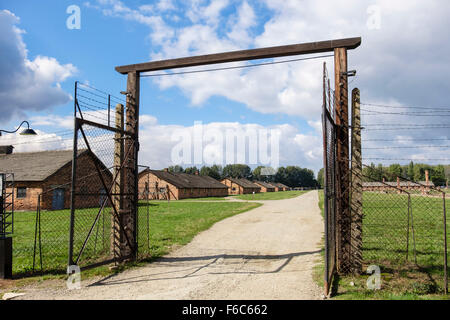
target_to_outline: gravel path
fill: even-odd
[[[319,246],[323,229],[323,223],[318,206],[318,191],[313,191],[296,198],[284,200],[260,201],[263,206],[218,222],[209,229],[196,236],[191,243],[154,262],[142,267],[131,269],[107,278],[92,278],[82,281],[82,288],[78,290],[66,290],[64,281],[45,282],[20,290],[26,294],[16,299],[239,299],[320,299],[322,290],[312,280],[312,270],[319,256]]]

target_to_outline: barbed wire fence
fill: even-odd
[[[404,161],[408,163],[423,161],[427,163],[434,162],[442,163],[450,160],[445,154],[450,146],[441,143],[450,140],[444,135],[438,136],[432,135],[427,139],[423,134],[417,138],[394,135],[398,132],[413,130],[420,132],[449,128],[448,124],[419,124],[415,123],[403,124],[402,120],[395,118],[397,123],[375,123],[371,121],[375,117],[403,117],[407,116],[446,117],[450,116],[450,109],[421,107],[393,106],[365,103],[361,103],[362,106],[370,106],[377,110],[361,108],[362,122],[358,128],[352,128],[352,134],[358,129],[367,135],[376,130],[382,133],[382,137],[370,137],[362,140],[362,161],[366,163],[379,160],[379,166],[363,164],[364,169],[370,168],[371,175],[364,174],[365,170],[351,170],[352,179],[361,180],[362,196],[361,200],[362,220],[362,260],[365,266],[374,265],[381,266],[382,272],[393,273],[409,282],[410,290],[416,290],[420,286],[423,293],[448,293],[447,241],[449,234],[446,212],[449,202],[446,188],[436,187],[427,177],[427,181],[415,181],[400,173],[395,177],[397,181],[392,181],[393,177],[387,175],[382,163]],[[423,155],[417,154],[413,157],[408,157],[404,151],[420,151]],[[398,149],[402,154],[394,155],[387,153]],[[432,155],[423,150],[437,150]],[[408,109],[422,109],[421,113]],[[401,110],[395,113],[390,109]],[[376,146],[372,143],[382,143]]]
[[[363,262],[366,267],[370,265],[379,265],[383,271],[409,277],[408,273],[417,271],[426,275],[431,282],[428,293],[448,292],[447,240],[449,235],[448,222],[446,218],[446,209],[449,203],[445,190],[419,182],[400,177],[397,182],[386,182],[389,177],[379,180],[352,170],[351,175],[356,175],[363,181],[362,204],[362,237],[363,241],[362,254]]]
[[[63,273],[67,268],[69,251],[74,252],[78,263],[81,267],[93,266],[114,260],[114,243],[113,238],[114,216],[111,199],[107,195],[112,192],[117,166],[114,157],[117,135],[109,129],[115,125],[116,111],[112,103],[126,105],[125,99],[116,97],[87,84],[77,83],[76,105],[78,114],[85,122],[79,138],[75,140],[77,149],[76,164],[77,174],[71,179],[71,166],[61,169],[58,173],[58,181],[46,183],[31,202],[35,204],[35,210],[24,211],[14,217],[17,224],[14,236],[14,274],[17,276],[36,273]],[[136,254],[138,259],[144,259],[150,255],[150,213],[149,194],[138,195],[140,199],[136,220]],[[76,215],[74,215],[72,248],[69,240],[70,236],[71,214],[70,207],[71,199],[70,192],[73,181],[75,182],[75,199]],[[67,135],[75,133],[64,131],[58,132]],[[58,198],[62,199],[55,207],[55,200]],[[119,195],[112,193],[113,198]],[[73,142],[73,138],[66,140]],[[90,126],[89,121],[94,122]]]

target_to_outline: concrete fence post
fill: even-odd
[[[351,143],[351,216],[351,250],[352,272],[356,274],[362,274],[362,228],[363,206],[362,181],[362,162],[361,139],[361,126],[360,103],[360,91],[356,87],[352,92],[352,100]]]

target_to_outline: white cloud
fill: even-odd
[[[252,45],[252,39],[248,31],[248,29],[256,25],[257,22],[255,13],[252,7],[248,3],[247,1],[244,1],[238,9],[237,16],[235,19],[231,18],[229,22],[232,26],[231,31],[227,33],[227,37],[238,44],[242,47]]]
[[[353,79],[351,85],[361,87],[361,100],[390,105],[429,106],[448,106],[447,94],[450,90],[450,85],[444,76],[450,72],[450,43],[441,39],[447,39],[447,31],[450,27],[450,5],[436,0],[425,1],[359,0],[330,1],[264,0],[269,18],[264,22],[254,11],[262,4],[249,1],[232,2],[194,0],[185,5],[185,15],[191,21],[181,27],[173,27],[156,13],[133,11],[117,1],[103,1],[118,16],[149,25],[150,35],[154,42],[149,56],[154,60],[258,47],[263,47],[358,36],[362,37],[362,47],[349,52],[349,68],[357,70],[358,77]],[[177,86],[189,98],[193,106],[200,107],[211,97],[218,95],[246,105],[249,109],[266,114],[277,113],[299,116],[307,120],[310,126],[320,131],[320,117],[322,101],[322,59],[320,60],[210,73],[154,78],[162,90]],[[392,138],[408,134],[412,140],[421,138],[448,137],[448,128],[432,130],[399,131],[363,131],[363,139]],[[363,125],[377,123],[415,123],[428,124],[448,122],[446,118],[385,115],[363,117]],[[418,157],[417,150],[376,150],[366,155],[390,158]],[[379,6],[381,15],[380,30],[367,28],[368,6]],[[442,150],[420,149],[421,158],[443,157]],[[305,151],[306,156],[315,157],[314,144]],[[297,143],[308,147],[308,141],[301,137],[297,137]],[[384,142],[368,142],[365,146],[384,146]],[[328,58],[328,71],[333,74],[333,60]],[[162,33],[158,26],[164,25],[167,30]],[[161,18],[158,24],[146,22]],[[256,35],[254,26],[261,31]],[[415,109],[406,109],[402,111],[418,111]],[[376,109],[385,112],[390,109]]]
[[[196,162],[194,154],[194,126],[166,125],[157,124],[155,119],[151,117],[152,121],[140,121],[140,144],[139,163],[157,169],[161,169],[171,165],[179,164],[172,161],[172,152],[175,146],[179,145],[180,140],[172,139],[175,133],[179,133],[178,138],[190,136],[191,154],[190,161],[181,165],[186,166],[211,164],[212,159],[216,159],[215,163],[224,164],[230,163],[229,159],[234,153],[233,162],[253,164],[251,159],[256,159],[261,164],[260,152],[265,152],[264,146],[260,143],[256,144],[256,148],[250,149],[250,141],[246,141],[247,148],[242,154],[237,147],[237,141],[235,141],[235,151],[226,150],[226,140],[227,132],[237,136],[248,136],[255,132],[266,130],[276,130],[280,132],[279,158],[280,166],[293,165],[300,165],[318,170],[321,166],[321,140],[320,135],[314,135],[303,133],[293,126],[288,124],[276,125],[267,127],[257,124],[242,124],[238,122],[215,122],[203,124],[203,163]],[[218,134],[222,139],[216,140]],[[252,151],[258,155],[251,154]]]
[[[52,114],[48,114],[50,115],[40,116],[35,116],[30,118],[30,122],[35,126],[49,126],[69,129],[73,129],[74,123],[74,121],[73,116],[59,116]]]
[[[43,56],[38,56],[33,60],[29,60],[27,49],[22,37],[24,31],[16,27],[20,19],[8,10],[2,10],[0,13],[0,29],[3,31],[0,35],[0,52],[2,52],[2,58],[0,61],[0,99],[2,102],[0,105],[0,119],[5,123],[13,117],[23,116],[24,112],[29,111],[41,111],[67,102],[71,99],[70,95],[61,89],[59,84],[78,71],[72,64],[61,65],[55,58]]]
[[[35,129],[37,136],[23,136],[19,133],[2,135],[0,138],[0,145],[14,145],[14,152],[32,152],[50,150],[67,150],[72,149],[73,143],[72,134],[63,135],[54,133],[47,133],[43,131]]]
[[[201,5],[201,1],[195,0],[191,2],[191,8],[187,11],[186,16],[194,23],[198,23],[204,20],[208,24],[215,26],[218,24],[220,16],[221,11],[229,4],[229,0],[219,0],[211,1],[209,5]]]
[[[176,9],[175,5],[173,4],[172,0],[160,0],[157,5],[158,9],[162,11],[165,11],[172,10]]]

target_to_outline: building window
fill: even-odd
[[[27,188],[25,187],[18,187],[17,190],[17,198],[26,198],[26,194]]]

